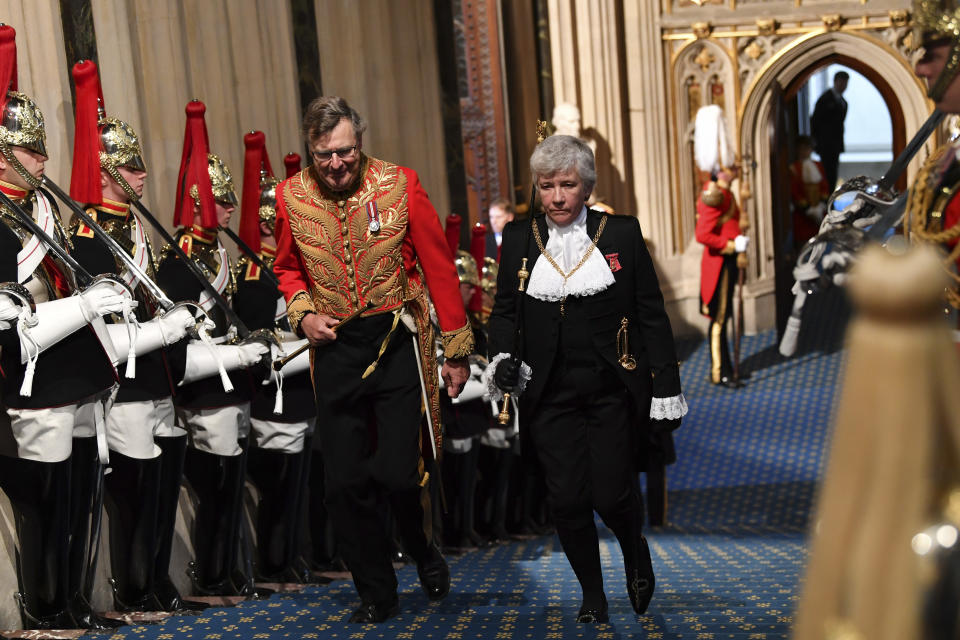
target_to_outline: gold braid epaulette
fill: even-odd
[[[301,290],[296,293],[287,304],[287,313],[291,328],[296,334],[300,335],[300,325],[304,316],[310,313],[316,313],[317,311],[312,299],[307,291]]]
[[[909,194],[903,219],[904,233],[913,243],[944,245],[960,238],[960,221],[947,229],[929,229],[931,213],[936,212],[942,216],[955,190],[950,190],[945,198],[939,183],[944,175],[939,171],[947,154],[956,152],[956,147],[946,143],[929,156],[918,173]],[[942,259],[942,266],[949,275],[955,286],[946,290],[946,297],[949,304],[955,308],[960,309],[960,277],[954,271],[952,267],[960,257],[960,242]],[[941,202],[937,202],[938,197],[944,198]]]
[[[464,326],[456,330],[441,333],[441,341],[443,348],[445,358],[457,359],[466,357],[475,351],[473,332],[469,321]]]

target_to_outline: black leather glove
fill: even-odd
[[[494,376],[494,380],[498,388],[507,393],[513,393],[519,384],[520,374],[520,360],[513,356],[498,362]]]

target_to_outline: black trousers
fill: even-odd
[[[819,153],[824,169],[825,177],[831,193],[835,190],[838,177],[839,159],[840,151],[831,152],[821,152]]]
[[[612,372],[606,371],[599,375],[595,368],[562,368],[555,371],[536,410],[527,414],[533,443],[544,472],[548,493],[548,500],[563,549],[582,586],[585,604],[597,605],[603,597],[598,538],[593,516],[595,510],[618,538],[623,549],[633,549],[643,517],[634,463],[637,424],[632,401],[626,388]]]
[[[339,332],[336,342],[317,348],[314,355],[314,376],[318,409],[318,432],[324,468],[325,502],[333,527],[338,551],[351,572],[362,602],[387,603],[396,599],[397,580],[391,563],[392,548],[384,522],[385,501],[389,502],[405,550],[418,562],[426,560],[429,552],[421,488],[422,464],[420,452],[421,392],[411,335],[401,326],[394,333],[374,372],[366,380],[360,376],[376,358],[382,341],[391,326],[391,314],[359,319]]]
[[[709,316],[711,320],[708,335],[710,349],[711,363],[710,379],[712,383],[719,384],[724,377],[728,378],[732,376],[732,367],[727,337],[727,327],[733,314],[733,296],[738,274],[736,263],[736,255],[725,256],[719,280],[713,296],[707,305]]]

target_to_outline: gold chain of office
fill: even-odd
[[[597,231],[594,237],[591,241],[591,245],[584,254],[578,263],[567,273],[563,271],[553,258],[546,250],[541,238],[537,224],[535,222],[532,224],[534,237],[539,250],[544,257],[548,262],[562,277],[565,283],[569,278],[585,264],[587,260],[594,250],[607,222],[608,216],[604,215],[601,220]]]

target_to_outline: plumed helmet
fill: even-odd
[[[455,263],[459,279],[461,283],[468,283],[478,287],[480,286],[480,282],[476,260],[466,251],[459,250],[456,254]]]
[[[279,180],[263,172],[260,181],[260,199],[258,212],[260,221],[273,225],[276,217],[276,190]]]
[[[960,0],[913,0],[914,45],[920,47],[927,47],[948,44],[952,47],[944,67],[937,79],[928,88],[928,97],[937,102],[941,100],[960,69]]]
[[[8,91],[0,122],[0,141],[7,146],[19,146],[47,156],[45,143],[46,139],[43,114],[33,100],[25,94],[15,91]]]
[[[497,286],[497,281],[499,264],[494,258],[487,256],[484,259],[480,284],[482,290],[489,295],[495,295]]]
[[[235,192],[234,185],[231,173],[229,169],[220,157],[210,152],[207,157],[208,162],[207,167],[213,193],[215,200],[222,203],[228,203],[238,207],[239,201]]]
[[[100,157],[101,166],[105,169],[113,169],[119,167],[123,167],[138,171],[146,171],[140,139],[134,129],[127,123],[116,118],[101,118],[98,123],[101,146]]]

